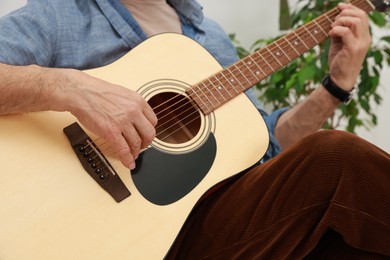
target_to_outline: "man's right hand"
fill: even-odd
[[[66,70],[70,85],[66,84],[57,88],[57,96],[64,106],[62,110],[69,111],[88,129],[111,144],[123,164],[130,169],[134,169],[135,165],[135,160],[138,156],[141,150],[147,147],[153,140],[156,134],[155,129],[157,122],[157,118],[152,109],[144,99],[136,92],[121,86],[115,85],[90,76],[83,72],[75,70]]]
[[[141,150],[147,147],[155,137],[155,127],[157,123],[157,118],[150,106],[139,94],[127,88],[109,83],[91,76],[81,71],[72,69],[44,68],[36,65],[24,66],[15,66],[0,63],[0,115],[4,115],[43,111],[68,111],[77,117],[81,124],[91,131],[111,144],[122,163],[132,170],[135,166],[135,161]]]

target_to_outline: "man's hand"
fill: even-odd
[[[331,37],[331,46],[329,54],[329,59],[330,75],[333,82],[340,87],[348,91],[352,89],[360,72],[362,63],[369,47],[371,40],[369,31],[368,18],[367,13],[351,4],[340,3],[338,6],[341,12],[336,18],[329,33]]]
[[[135,166],[135,159],[139,156],[140,150],[145,148],[151,143],[155,136],[155,126],[157,123],[157,118],[153,111],[146,101],[136,92],[120,86],[111,84],[102,80],[89,76],[83,72],[71,70],[67,72],[75,79],[73,86],[68,86],[64,89],[67,106],[67,110],[77,117],[81,124],[110,143],[124,165],[132,170]]]
[[[371,39],[369,31],[368,21],[368,17],[366,13],[360,9],[350,4],[340,3],[338,6],[340,13],[336,18],[329,33],[332,40],[329,55],[329,60],[330,74],[332,81],[340,87],[348,91],[352,89],[359,75],[363,61],[370,44]],[[339,105],[340,101],[329,93],[325,88],[319,88],[314,91],[302,102],[280,116],[277,122],[275,129],[275,135],[284,150],[304,137],[319,130]]]
[[[155,126],[157,122],[157,118],[150,106],[139,94],[126,88],[103,81],[78,70],[70,69],[46,68],[34,65],[26,66],[13,66],[0,63],[0,115],[14,114],[30,112],[47,111],[68,111],[75,115],[82,124],[91,131],[111,144],[123,164],[132,170],[135,166],[135,160],[138,156],[141,149],[145,148],[151,143],[155,136]]]

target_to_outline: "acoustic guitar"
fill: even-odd
[[[107,66],[87,71],[91,75],[116,84],[127,86],[140,93],[150,104],[158,117],[157,135],[153,143],[140,156],[137,162],[137,168],[131,172],[107,152],[103,142],[82,127],[71,114],[54,112],[32,113],[0,117],[1,176],[0,187],[0,260],[93,259],[163,259],[167,253],[194,206],[207,191],[219,183],[256,164],[267,150],[269,139],[266,125],[257,110],[245,95],[244,91],[326,39],[332,22],[339,11],[334,9],[239,61],[225,69],[201,46],[185,36],[174,34],[163,34],[150,38],[117,61]],[[388,2],[361,0],[353,0],[352,3],[368,12],[376,8],[384,10],[388,7]]]

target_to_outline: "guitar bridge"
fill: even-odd
[[[76,122],[62,129],[68,138],[73,149],[83,167],[90,176],[107,192],[113,197],[116,202],[119,202],[131,195],[131,194],[111,165],[103,154],[96,145],[84,131],[77,122]]]

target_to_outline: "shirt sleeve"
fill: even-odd
[[[44,66],[49,66],[54,53],[55,39],[56,22],[52,11],[50,11],[51,7],[50,3],[46,1],[29,0],[27,5],[11,13],[0,18],[0,62],[12,65],[25,65],[36,64]]]
[[[247,89],[246,94],[248,97],[256,107],[262,116],[265,122],[268,129],[270,141],[269,146],[265,154],[262,159],[262,163],[274,157],[281,152],[281,148],[276,138],[275,137],[275,127],[278,120],[281,115],[289,109],[288,107],[285,107],[274,111],[270,113],[268,113],[264,110],[262,106],[256,97],[253,88],[252,88],[248,90]]]

